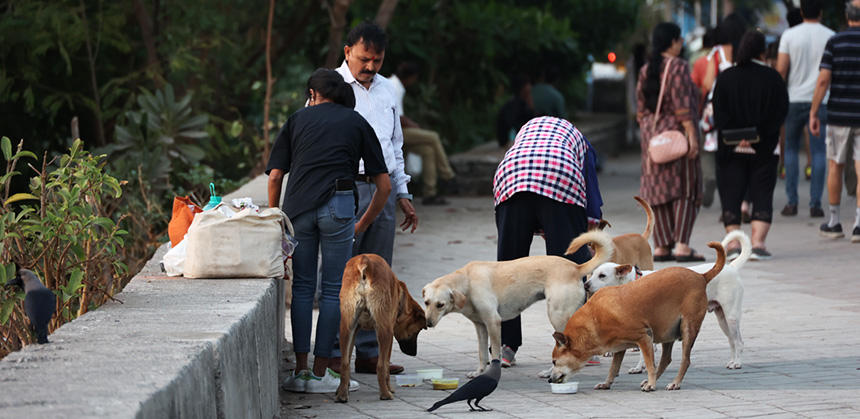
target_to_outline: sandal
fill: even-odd
[[[705,262],[705,257],[699,254],[692,248],[690,254],[686,255],[675,255],[674,258],[677,262]]]
[[[654,255],[653,257],[653,261],[656,262],[673,261],[677,258],[676,257],[670,253],[669,254],[661,255]]]

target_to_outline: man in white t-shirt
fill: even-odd
[[[804,130],[807,126],[812,99],[818,74],[818,68],[826,43],[834,32],[819,22],[821,16],[822,4],[821,0],[801,0],[801,12],[804,22],[785,31],[780,38],[776,68],[786,81],[789,95],[789,108],[785,123],[785,133],[784,164],[786,175],[785,189],[789,201],[780,213],[785,216],[797,215],[798,201],[798,150],[803,142]],[[810,153],[812,157],[809,207],[811,217],[823,217],[824,213],[821,206],[821,197],[823,192],[826,166],[825,127],[826,117],[826,107],[822,105],[818,114],[823,126],[819,135],[809,134]]]
[[[410,62],[403,62],[398,67],[396,73],[391,75],[389,79],[392,83],[396,101],[396,108],[401,122],[404,140],[404,150],[418,154],[421,158],[422,164],[422,180],[424,197],[422,201],[423,205],[445,205],[449,202],[439,194],[437,187],[438,180],[451,181],[455,175],[450,165],[439,135],[434,131],[421,128],[420,125],[404,114],[403,101],[407,87],[417,82],[419,70],[417,64]]]

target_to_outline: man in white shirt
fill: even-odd
[[[355,96],[355,110],[365,118],[374,130],[379,140],[391,180],[392,192],[382,212],[364,233],[356,233],[353,254],[372,253],[380,255],[390,266],[392,262],[396,218],[395,201],[406,216],[400,226],[404,231],[409,228],[414,232],[418,225],[418,217],[411,202],[412,196],[406,187],[411,178],[404,172],[403,136],[392,85],[387,79],[377,74],[382,65],[387,45],[387,36],[379,26],[366,21],[353,28],[347,36],[345,49],[345,62],[336,70],[353,89]],[[355,334],[356,353],[355,370],[360,373],[376,373],[378,346],[374,331],[359,331]],[[370,177],[364,175],[364,162],[360,162],[356,185],[359,197],[358,218],[366,211],[376,188]],[[403,372],[403,366],[390,364],[391,375]],[[340,358],[335,358],[332,366],[339,370]]]
[[[434,131],[421,128],[420,125],[404,114],[403,101],[407,87],[418,81],[418,68],[417,64],[410,62],[404,62],[398,65],[397,71],[388,78],[394,88],[397,109],[403,130],[405,150],[418,154],[421,158],[422,164],[422,180],[424,197],[421,204],[428,205],[445,205],[449,203],[438,193],[437,184],[439,178],[448,181],[454,178],[454,172],[450,165],[439,135]]]
[[[785,216],[797,215],[798,199],[798,150],[803,141],[804,129],[807,125],[820,62],[826,43],[834,32],[819,22],[822,8],[820,0],[801,0],[801,12],[804,22],[785,31],[781,37],[780,41],[776,68],[787,82],[789,98],[789,110],[785,122],[785,135],[784,164],[786,175],[785,185],[788,202],[781,213]],[[811,217],[824,217],[821,201],[824,185],[826,165],[826,155],[825,136],[826,108],[822,105],[819,111],[819,118],[822,122],[822,128],[819,135],[809,135],[809,142],[812,159],[809,208]]]

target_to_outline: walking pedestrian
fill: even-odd
[[[694,121],[698,121],[698,90],[692,81],[687,63],[678,57],[683,46],[680,28],[673,23],[660,23],[655,27],[652,37],[652,48],[648,63],[641,69],[637,86],[638,118],[641,132],[642,168],[640,195],[651,205],[655,215],[655,228],[654,232],[655,248],[653,255],[655,261],[677,260],[681,262],[704,261],[704,257],[694,251],[688,244],[702,198],[701,167],[698,150],[699,146],[697,132]],[[653,163],[648,156],[648,140],[655,135],[666,130],[678,130],[685,133],[689,148],[687,155],[673,161],[662,164]],[[661,104],[660,117],[654,126],[654,120],[664,72],[668,72]]]
[[[392,185],[392,191],[381,213],[365,231],[356,235],[352,254],[371,253],[380,255],[388,264],[392,265],[396,220],[395,205],[399,206],[405,216],[400,226],[404,231],[410,228],[413,233],[418,225],[418,217],[412,204],[412,196],[406,187],[411,178],[404,172],[403,135],[396,108],[396,98],[390,81],[378,74],[384,60],[388,39],[383,29],[374,23],[362,22],[348,33],[344,49],[345,59],[342,65],[336,70],[352,88],[356,99],[355,110],[366,119],[377,135]],[[356,352],[355,369],[357,373],[376,373],[378,345],[374,331],[360,330],[356,334]],[[378,186],[360,163],[356,184],[359,198],[358,211],[359,217],[366,211]],[[404,369],[400,365],[390,364],[390,374],[400,374]],[[332,361],[333,369],[340,370],[339,349]]]
[[[844,167],[853,152],[855,172],[860,179],[860,92],[860,52],[856,47],[860,42],[860,0],[854,0],[846,4],[846,16],[849,27],[828,40],[821,59],[820,68],[809,113],[809,129],[812,134],[818,136],[823,129],[819,114],[819,109],[829,87],[830,90],[827,113],[828,123],[826,141],[826,150],[828,162],[828,180],[829,216],[827,222],[821,225],[819,234],[831,238],[839,238],[843,237],[839,211],[842,191],[842,176]],[[860,186],[857,186],[857,206],[851,242],[860,242]]]
[[[702,84],[708,93],[704,101],[705,105],[702,111],[701,126],[705,134],[703,149],[701,156],[704,185],[703,205],[708,208],[712,204],[716,187],[715,168],[715,153],[718,141],[713,119],[713,107],[710,99],[714,84],[719,73],[733,66],[733,56],[739,45],[741,39],[746,31],[746,24],[743,18],[737,13],[731,13],[718,24],[716,31],[717,44],[708,55],[709,61]]]
[[[284,125],[276,140],[267,166],[269,206],[282,208],[292,221],[298,245],[293,255],[294,280],[292,285],[291,324],[297,365],[294,373],[285,380],[284,388],[290,391],[316,393],[335,392],[341,379],[334,371],[328,369],[340,323],[339,295],[344,267],[351,256],[354,235],[365,231],[381,211],[388,197],[391,187],[381,148],[372,127],[353,109],[355,102],[353,91],[336,71],[318,68],[310,77],[307,84],[308,106],[294,113]],[[355,175],[358,171],[359,159],[364,160],[364,174],[373,178],[377,187],[368,209],[355,222]],[[317,280],[318,247],[322,249],[321,290],[312,370],[308,370],[313,309]],[[290,173],[282,205],[280,198],[283,175]]]
[[[777,70],[787,82],[790,104],[785,123],[786,132],[783,153],[783,160],[786,173],[785,186],[788,202],[781,212],[782,216],[795,216],[798,211],[798,152],[804,141],[804,132],[807,127],[808,116],[818,73],[817,69],[826,44],[834,32],[820,23],[822,8],[822,0],[801,0],[800,9],[803,19],[803,23],[788,29],[780,37],[779,52],[777,60]],[[809,210],[811,217],[824,217],[821,205],[821,196],[823,192],[825,175],[825,139],[826,106],[819,106],[817,118],[823,123],[819,135],[809,135],[809,146],[811,154],[811,172]]]
[[[739,229],[742,221],[741,202],[748,191],[752,205],[751,224],[752,260],[768,260],[773,256],[767,251],[765,243],[772,219],[772,207],[773,193],[776,182],[778,157],[774,151],[779,142],[780,129],[789,107],[788,96],[785,84],[779,73],[765,64],[766,47],[764,34],[756,30],[751,30],[743,37],[735,55],[737,65],[724,71],[718,76],[713,97],[714,117],[719,136],[718,149],[716,155],[716,174],[722,209],[722,219],[727,232]],[[739,244],[732,241],[727,250],[729,260],[740,255]]]
[[[512,146],[498,166],[494,176],[494,196],[496,224],[498,233],[497,260],[504,261],[528,256],[535,232],[542,231],[546,242],[546,254],[562,256],[572,239],[588,230],[589,220],[596,223],[601,217],[602,201],[597,181],[595,152],[582,134],[568,120],[552,117],[537,117],[527,122],[519,131]],[[508,367],[515,364],[515,354],[523,342],[520,316],[501,323],[502,367]],[[582,248],[570,257],[575,262],[584,263],[591,257],[586,248]]]

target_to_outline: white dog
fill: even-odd
[[[493,262],[471,262],[462,268],[434,280],[423,288],[422,294],[426,309],[427,326],[432,328],[448,313],[459,312],[473,322],[477,332],[479,357],[478,369],[466,375],[472,377],[479,375],[484,369],[489,360],[487,354],[488,340],[493,359],[500,358],[501,336],[501,322],[515,318],[533,303],[543,299],[547,299],[547,314],[555,331],[563,331],[568,319],[585,301],[585,293],[581,278],[587,275],[596,267],[610,259],[613,251],[612,238],[605,232],[593,231],[584,233],[573,240],[565,253],[569,255],[588,243],[594,244],[595,254],[589,261],[579,264],[558,256],[531,256],[509,261]],[[549,370],[543,372],[548,376]]]
[[[740,321],[742,313],[743,287],[740,276],[739,270],[750,258],[752,246],[748,237],[741,230],[736,230],[727,234],[721,243],[724,247],[729,243],[736,240],[741,243],[741,254],[729,264],[707,285],[708,311],[713,311],[722,330],[729,340],[731,354],[731,358],[726,367],[730,369],[740,369],[742,365],[741,360],[741,354],[743,350],[743,343],[740,330]],[[620,265],[613,263],[605,263],[593,271],[591,277],[585,282],[585,289],[589,296],[605,286],[619,285],[633,281],[654,271],[641,271],[637,268],[630,265]],[[699,273],[703,273],[712,268],[713,264],[706,263],[688,268]],[[637,366],[627,371],[632,374],[641,373],[644,369],[644,359],[640,356],[640,360]]]

